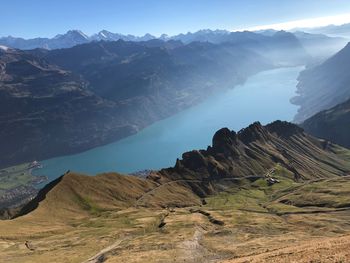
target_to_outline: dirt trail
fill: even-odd
[[[208,262],[206,258],[208,254],[208,253],[207,249],[200,244],[201,241],[203,237],[203,230],[199,227],[197,226],[194,234],[193,235],[192,239],[183,241],[179,246],[180,250],[181,259],[184,260],[181,262]]]
[[[203,182],[199,180],[174,180],[176,181],[171,181],[160,185],[145,193],[142,196],[136,200],[135,206],[137,207],[141,205],[145,198],[146,197],[150,195],[161,188],[167,186],[171,184],[185,182],[194,182],[198,183],[199,182]]]
[[[87,260],[82,263],[100,263],[104,262],[107,258],[107,254],[117,248],[125,239],[120,239],[111,245],[103,249],[95,255]]]
[[[151,190],[145,193],[135,201],[135,207],[141,206],[142,203],[146,197],[152,194],[161,188],[167,186],[171,184],[178,183],[201,183],[204,181],[200,180],[176,180],[172,181],[159,185]],[[223,178],[217,181],[232,181],[248,179],[255,178],[265,178],[265,176],[250,175],[248,176],[233,178]]]

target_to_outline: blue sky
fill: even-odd
[[[157,35],[163,33],[174,34],[202,29],[226,29],[230,30],[255,27],[261,25],[267,25],[296,20],[350,13],[350,0],[344,0],[206,0],[44,0],[0,0],[1,13],[0,18],[0,36],[14,35],[27,38],[40,36],[45,37],[51,37],[59,33],[63,33],[70,29],[79,29],[90,35],[103,29],[115,32],[142,35],[148,32]]]

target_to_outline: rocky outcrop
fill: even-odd
[[[293,124],[286,122],[277,121],[265,126],[257,122],[242,130],[237,133],[226,128],[220,130],[214,135],[212,146],[209,146],[207,150],[191,151],[183,154],[181,160],[177,160],[175,167],[161,170],[158,174],[163,180],[200,180],[208,182],[212,182],[216,180],[231,179],[254,176],[262,176],[270,169],[279,164],[293,173],[295,180],[305,180],[315,178],[326,178],[336,175],[341,176],[346,174],[350,168],[341,156],[337,156],[332,150],[333,144],[326,150],[322,141],[307,134],[299,127]]]

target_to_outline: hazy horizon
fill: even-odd
[[[107,30],[114,33],[129,34],[141,36],[147,33],[157,36],[162,34],[175,35],[182,33],[193,32],[203,29],[220,29],[232,31],[242,30],[277,29],[284,29],[288,30],[295,27],[314,27],[332,24],[338,25],[350,22],[350,2],[342,0],[328,1],[283,1],[269,0],[264,2],[251,0],[243,2],[221,0],[219,4],[207,0],[201,1],[196,0],[190,1],[181,0],[176,2],[166,1],[139,1],[133,0],[126,3],[122,1],[73,1],[47,2],[40,0],[34,1],[29,5],[22,5],[19,0],[2,3],[3,10],[7,10],[10,12],[4,12],[0,18],[1,27],[0,32],[0,37],[11,36],[27,38],[46,37],[50,38],[73,29],[80,30],[86,34],[91,35],[102,30]]]

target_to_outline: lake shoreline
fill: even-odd
[[[199,104],[165,119],[156,122],[135,134],[104,146],[100,146],[78,154],[62,156],[42,161],[44,165],[43,169],[33,172],[37,175],[48,175],[51,181],[69,170],[75,171],[90,175],[94,175],[99,173],[116,171],[127,174],[145,170],[154,170],[174,165],[176,158],[180,157],[183,152],[194,149],[204,148],[210,144],[212,136],[216,130],[226,127],[237,131],[255,121],[266,123],[279,119],[291,121],[297,111],[297,106],[291,104],[289,100],[293,97],[296,91],[297,77],[304,67],[300,66],[297,67],[287,67],[263,71],[251,77],[243,84],[216,95]],[[264,99],[266,105],[262,106]]]

